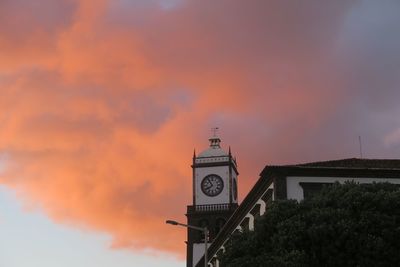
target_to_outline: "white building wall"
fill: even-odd
[[[346,181],[354,181],[361,184],[362,183],[385,182],[396,184],[400,184],[400,179],[396,178],[357,178],[335,177],[303,177],[287,176],[287,199],[294,199],[299,201],[304,199],[304,195],[303,190],[299,183],[303,182],[316,183],[332,183],[336,182],[343,183]]]
[[[195,266],[204,255],[205,249],[205,244],[203,243],[194,243],[193,246],[193,266]],[[208,242],[207,246],[208,248],[210,244]]]

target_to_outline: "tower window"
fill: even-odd
[[[202,219],[201,221],[200,219],[198,226],[202,228],[207,227],[209,230],[209,224],[208,220],[204,219]],[[198,239],[202,242],[204,242],[205,238],[204,233],[205,232],[199,231],[199,235],[200,239]]]

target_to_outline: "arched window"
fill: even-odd
[[[199,221],[198,226],[202,228],[207,227],[209,230],[209,224],[208,220],[204,219],[203,219]],[[199,230],[200,241],[203,242],[204,242],[205,238],[204,240],[205,236],[204,238],[204,232],[200,231]]]

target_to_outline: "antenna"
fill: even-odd
[[[362,149],[362,145],[361,136],[359,136],[358,138],[359,140],[359,144],[360,156],[361,160],[363,158]]]
[[[216,137],[217,135],[217,133],[219,129],[219,127],[215,127],[211,128],[211,129],[213,133],[213,137]]]

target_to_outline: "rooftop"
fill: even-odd
[[[310,167],[318,167],[339,168],[361,168],[366,169],[364,168],[371,169],[400,169],[400,159],[368,159],[352,158],[348,158],[350,159],[345,159],[325,161],[308,163],[303,164],[289,165],[287,166]]]
[[[210,147],[199,154],[198,157],[213,157],[228,156],[228,153],[223,150],[220,145],[221,139],[219,138],[220,137],[214,136],[210,138],[209,139],[210,143]]]

